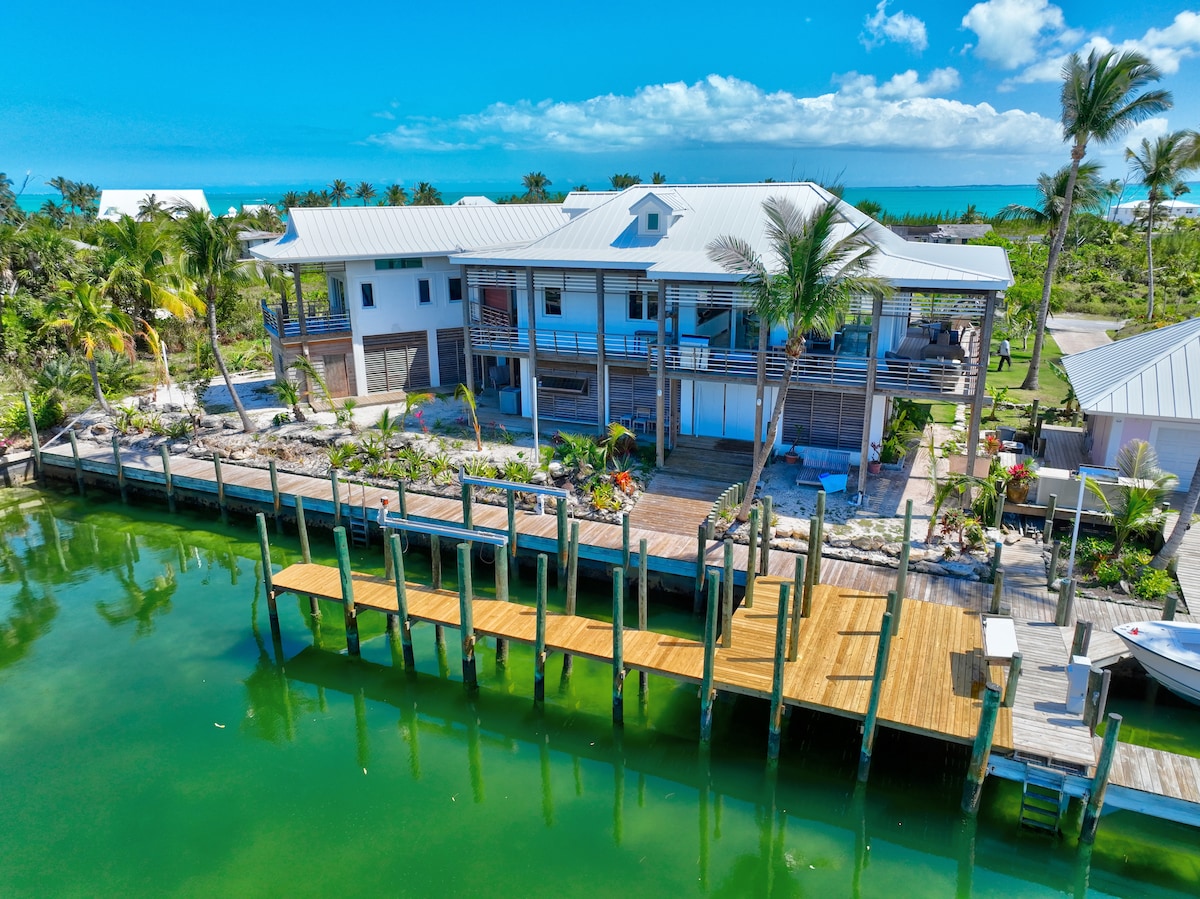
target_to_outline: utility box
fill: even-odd
[[[1090,658],[1085,656],[1072,656],[1071,661],[1067,667],[1067,680],[1068,684],[1066,702],[1066,711],[1070,714],[1082,714],[1084,709],[1089,674],[1091,667]]]
[[[505,387],[500,389],[499,394],[499,404],[501,414],[517,415],[521,415],[521,391],[520,387]]]

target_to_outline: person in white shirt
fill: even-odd
[[[1010,341],[1006,338],[1001,340],[999,347],[999,362],[997,371],[1001,371],[1006,363],[1011,370],[1012,366]]]

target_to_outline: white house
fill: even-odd
[[[102,220],[117,221],[124,215],[136,218],[147,205],[155,205],[167,211],[179,206],[189,205],[200,210],[209,211],[208,203],[203,190],[195,189],[159,189],[155,190],[135,189],[131,190],[119,189],[106,189],[101,191],[97,217]]]
[[[1087,429],[1091,461],[1099,465],[1114,466],[1121,446],[1135,439],[1147,440],[1157,451],[1161,468],[1177,475],[1180,490],[1188,490],[1200,453],[1200,317],[1130,337],[1063,358],[1063,363],[1082,410],[1088,415]]]
[[[1160,202],[1156,207],[1155,220],[1162,219],[1165,223],[1180,218],[1195,218],[1200,215],[1200,204],[1176,199],[1168,199]],[[1143,199],[1119,204],[1110,209],[1108,220],[1127,225],[1139,220],[1145,221],[1148,200]]]

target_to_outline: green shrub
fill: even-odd
[[[1099,582],[1103,586],[1112,586],[1122,580],[1125,576],[1119,561],[1111,560],[1103,560],[1095,567],[1095,574]]]
[[[1157,600],[1166,596],[1174,590],[1176,584],[1170,574],[1163,570],[1151,568],[1146,568],[1133,587],[1134,595],[1141,599],[1148,600]]]
[[[63,407],[61,401],[51,393],[40,393],[32,396],[31,401],[35,422],[39,432],[47,430],[61,422],[63,418]],[[30,434],[26,410],[22,399],[9,405],[0,418],[0,430],[6,435]]]

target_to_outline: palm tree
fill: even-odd
[[[1053,174],[1042,172],[1037,179],[1039,198],[1037,207],[1011,203],[1000,210],[996,217],[998,221],[1025,220],[1046,228],[1051,239],[1055,233],[1065,208],[1065,193],[1071,170],[1071,165],[1065,165]],[[1094,210],[1099,208],[1108,196],[1109,187],[1099,178],[1103,167],[1099,162],[1089,161],[1081,164],[1077,171],[1073,204],[1076,209]]]
[[[651,184],[665,184],[667,180],[665,174],[657,171],[652,174]]]
[[[340,207],[340,206],[349,196],[349,188],[346,182],[340,179],[335,179],[329,187],[329,196],[332,201],[333,205]]]
[[[384,196],[384,205],[389,206],[401,206],[406,205],[408,201],[408,197],[404,188],[399,184],[394,183],[386,188]]]
[[[61,329],[67,332],[68,343],[74,348],[82,350],[87,361],[96,400],[105,412],[111,414],[112,410],[101,387],[95,353],[103,346],[115,352],[131,352],[133,320],[118,308],[94,285],[83,283],[61,284],[62,292],[51,301],[47,310],[50,316],[44,327]]]
[[[481,429],[478,419],[476,398],[473,392],[466,384],[460,383],[455,390],[455,398],[463,403],[468,412],[476,435],[477,451],[482,451]]]
[[[152,222],[162,217],[167,214],[166,204],[157,198],[156,194],[150,193],[139,204],[137,217],[137,221],[142,222]]]
[[[617,190],[622,190],[641,183],[640,176],[627,173],[619,173],[611,176],[610,179],[612,189]]]
[[[301,398],[298,386],[286,378],[276,379],[271,389],[284,405],[291,407],[294,420],[300,424],[307,420],[300,407]]]
[[[1160,526],[1164,513],[1160,506],[1165,497],[1179,482],[1175,475],[1161,470],[1156,452],[1150,444],[1141,440],[1132,440],[1120,448],[1115,462],[1121,476],[1135,482],[1132,486],[1124,484],[1118,488],[1115,502],[1110,501],[1099,485],[1092,480],[1086,480],[1087,489],[1103,504],[1106,519],[1114,529],[1113,558],[1118,557],[1125,543],[1130,537],[1153,530]]]
[[[298,207],[302,205],[303,197],[297,192],[293,190],[284,193],[279,202],[280,210],[281,213],[286,213],[289,209]]]
[[[1170,535],[1162,547],[1152,560],[1151,566],[1158,569],[1165,569],[1178,553],[1185,535],[1190,527],[1200,501],[1200,459],[1198,459],[1186,496]]]
[[[411,204],[418,206],[443,205],[443,201],[439,192],[431,183],[422,181],[417,183],[414,188]]]
[[[737,236],[720,236],[708,245],[708,256],[728,271],[744,276],[742,281],[760,321],[770,328],[783,325],[787,334],[785,350],[789,363],[777,395],[766,437],[755,456],[744,499],[738,513],[738,521],[747,521],[759,478],[774,447],[790,384],[805,350],[805,334],[813,331],[826,336],[832,334],[851,296],[862,293],[881,294],[888,290],[885,283],[868,275],[869,261],[876,249],[867,241],[865,224],[842,234],[845,219],[839,210],[840,201],[833,199],[806,215],[787,198],[771,197],[762,204],[767,221],[765,234],[772,258],[768,261],[761,258],[750,242]]]
[[[525,191],[524,199],[529,202],[546,202],[547,198],[546,188],[553,183],[543,172],[530,172],[522,178]]]
[[[203,312],[203,304],[185,291],[179,290],[179,273],[170,261],[170,243],[168,235],[159,227],[123,215],[118,222],[101,222],[97,237],[101,270],[104,274],[102,291],[136,319],[148,322],[159,309],[176,318],[189,318],[192,312]]]
[[[69,208],[69,211],[74,212],[74,205],[71,201],[77,190],[77,185],[72,181],[62,176],[56,176],[45,183],[60,193],[63,202],[62,205]]]
[[[1152,144],[1146,137],[1141,140],[1140,151],[1128,147],[1124,153],[1131,172],[1148,190],[1146,225],[1146,245],[1148,272],[1147,322],[1153,320],[1155,307],[1153,249],[1154,212],[1174,189],[1186,173],[1200,164],[1196,133],[1182,130],[1158,137]]]
[[[1070,55],[1062,70],[1061,113],[1064,140],[1071,142],[1071,168],[1064,194],[1063,212],[1050,246],[1032,355],[1022,389],[1035,390],[1039,387],[1038,375],[1053,280],[1065,238],[1071,211],[1077,173],[1091,139],[1104,144],[1119,139],[1134,125],[1171,107],[1172,101],[1169,91],[1142,89],[1159,79],[1162,73],[1144,55],[1135,52],[1121,53],[1113,49],[1103,53],[1093,50],[1084,62],[1076,52]]]
[[[354,194],[355,198],[361,199],[364,206],[368,205],[369,201],[373,199],[377,194],[373,185],[363,180],[355,189]]]
[[[216,312],[222,288],[234,286],[249,279],[244,266],[239,261],[239,246],[235,223],[229,219],[214,217],[206,211],[185,204],[174,211],[181,216],[175,224],[175,234],[183,254],[184,270],[202,295],[206,310],[209,341],[217,366],[225,382],[245,432],[252,433],[255,427],[238,395],[220,349]]]
[[[407,428],[407,420],[414,410],[429,403],[433,402],[436,398],[434,394],[429,392],[406,392],[404,400],[405,404],[404,410],[401,419],[401,427]]]

